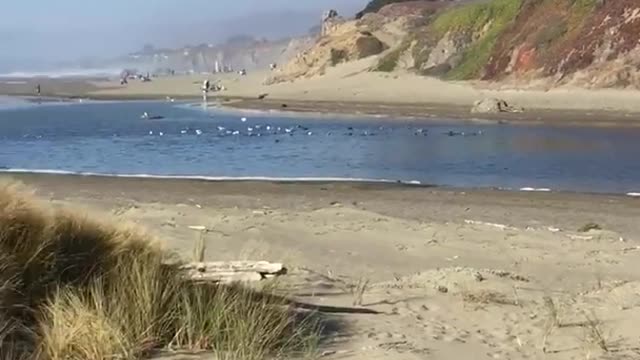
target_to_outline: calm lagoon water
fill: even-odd
[[[384,119],[349,119],[276,117],[269,115],[228,113],[163,102],[115,102],[72,104],[17,105],[0,101],[0,170],[49,171],[130,175],[299,178],[327,178],[411,181],[427,184],[462,187],[541,188],[586,192],[625,193],[640,190],[640,129],[496,125],[473,125]],[[156,120],[140,119],[143,112],[164,117]]]

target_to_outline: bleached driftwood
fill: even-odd
[[[225,283],[258,281],[286,274],[287,270],[282,263],[272,263],[265,261],[229,261],[227,262],[196,262],[187,264],[182,266],[181,270],[185,271],[186,277],[192,280],[199,281],[218,282]]]

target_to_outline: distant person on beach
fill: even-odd
[[[210,83],[209,79],[206,79],[203,83],[202,87],[203,99],[204,102],[207,102],[207,96],[210,89]]]
[[[36,90],[37,96],[41,96],[41,85],[39,84],[36,85]]]

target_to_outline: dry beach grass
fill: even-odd
[[[237,359],[261,359],[268,355],[279,356],[292,353],[311,354],[318,340],[320,325],[312,315],[301,316],[288,307],[286,299],[271,295],[268,289],[261,293],[239,286],[218,286],[188,282],[181,278],[175,261],[149,236],[137,229],[89,219],[80,214],[64,210],[55,210],[35,199],[21,186],[4,182],[0,187],[0,255],[0,359],[134,359],[146,357],[161,349],[203,350],[216,352],[220,358]]]

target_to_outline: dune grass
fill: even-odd
[[[289,307],[286,299],[275,295],[276,290],[259,292],[239,286],[219,286],[185,281],[178,270],[178,262],[154,243],[153,239],[138,230],[95,221],[70,212],[53,210],[39,202],[15,184],[0,184],[0,359],[36,359],[41,360],[84,359],[142,359],[161,349],[202,350],[215,352],[222,359],[262,359],[267,356],[282,357],[294,354],[298,356],[312,354],[319,339],[321,325],[312,314],[299,314]]]

